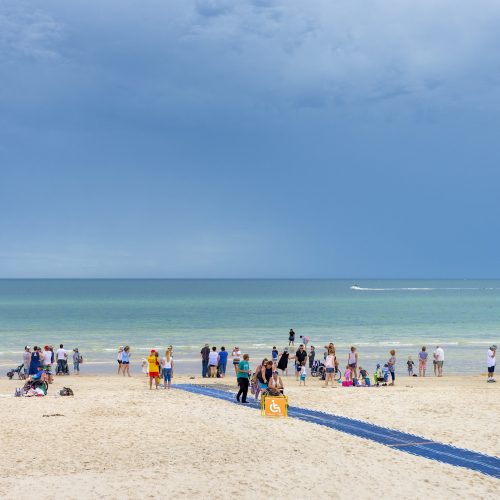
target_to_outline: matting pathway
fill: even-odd
[[[500,458],[438,442],[416,435],[407,433],[358,420],[317,411],[297,407],[289,406],[288,413],[289,417],[324,426],[352,435],[373,441],[400,451],[455,466],[467,468],[496,478],[500,478]],[[179,384],[171,387],[193,393],[220,399],[243,406],[236,401],[234,393],[216,388],[191,384]],[[252,400],[246,406],[260,409],[260,403]]]

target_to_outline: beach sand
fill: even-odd
[[[90,376],[57,377],[46,398],[13,398],[14,388],[23,385],[21,381],[0,380],[1,439],[0,444],[0,498],[32,498],[34,488],[44,498],[215,498],[254,498],[265,495],[275,498],[345,498],[350,497],[367,498],[403,495],[415,498],[494,498],[498,490],[499,480],[478,473],[418,457],[330,429],[294,419],[267,419],[254,409],[180,391],[148,390],[146,377]],[[485,377],[399,378],[397,387],[323,389],[319,380],[308,377],[307,387],[299,387],[294,377],[284,378],[290,405],[312,408],[368,421],[490,454],[499,455],[498,425],[500,384],[487,384]],[[234,378],[208,380],[177,377],[174,382],[210,383],[236,386]],[[75,391],[75,397],[55,397],[56,393],[65,384]]]

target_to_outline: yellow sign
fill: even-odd
[[[286,396],[272,396],[268,395],[262,397],[262,414],[266,416],[277,417],[287,417],[288,402]]]

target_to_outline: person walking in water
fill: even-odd
[[[289,346],[294,346],[295,334],[294,330],[292,329],[290,329],[289,334]]]

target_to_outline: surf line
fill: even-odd
[[[289,406],[287,416],[331,428],[341,432],[376,442],[396,450],[455,466],[470,469],[495,478],[500,478],[500,458],[438,442],[416,435],[380,426],[363,421],[298,407]],[[237,404],[234,393],[215,388],[191,384],[179,384],[171,387],[181,390],[218,399]],[[251,401],[247,406],[260,409],[260,402]]]

